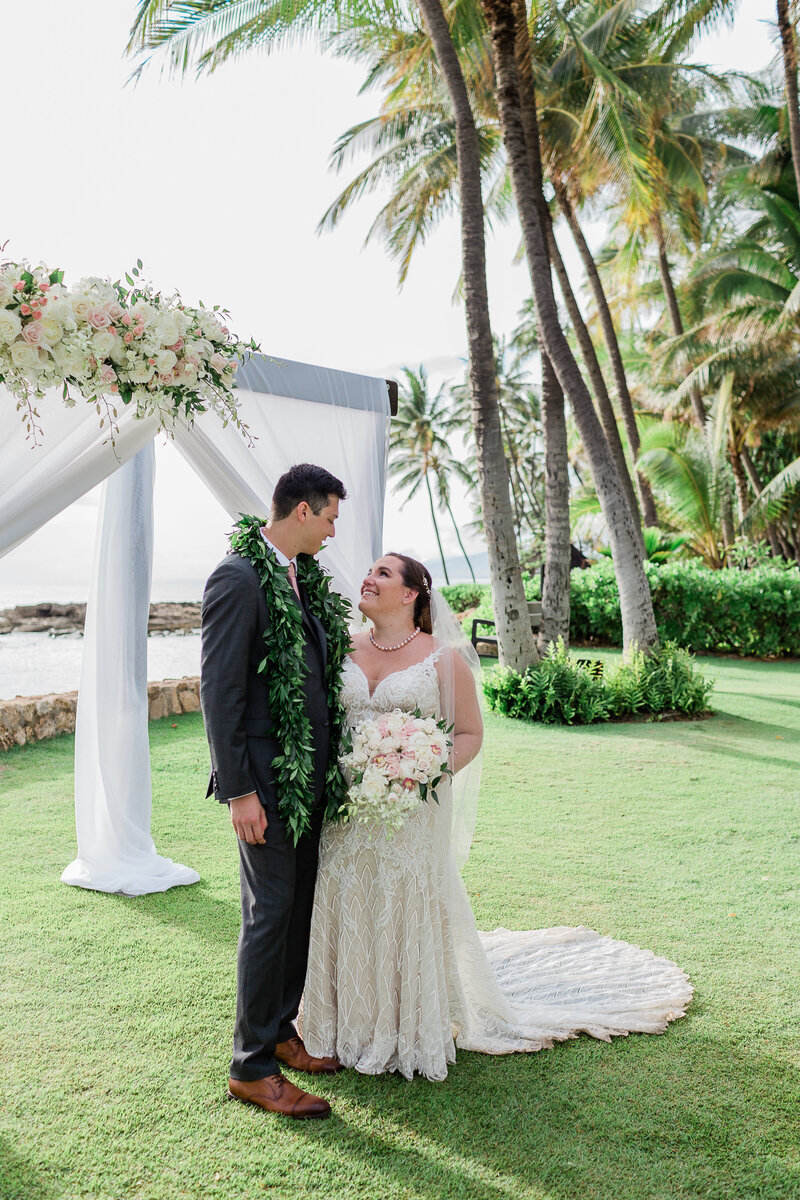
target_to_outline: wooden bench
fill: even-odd
[[[478,633],[479,627],[486,626],[495,629],[495,624],[494,620],[482,618],[473,618],[472,624],[471,643],[478,653],[483,656],[492,657],[494,655],[488,655],[484,652],[478,651],[478,643],[497,647],[498,639],[496,635]],[[542,612],[542,601],[529,601],[527,605],[531,628],[534,633],[538,632],[541,624]]]

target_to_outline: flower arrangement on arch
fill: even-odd
[[[361,720],[352,732],[352,749],[340,759],[341,765],[350,781],[347,801],[340,811],[343,821],[384,826],[388,835],[402,827],[419,806],[430,797],[437,802],[436,788],[444,777],[452,774],[448,761],[450,730],[444,721],[396,709],[378,717]]]
[[[225,309],[186,306],[178,296],[165,297],[140,279],[140,260],[124,284],[95,277],[84,278],[70,288],[64,285],[64,271],[10,262],[0,263],[0,380],[15,396],[29,435],[36,445],[41,429],[35,403],[50,388],[61,387],[66,406],[76,404],[76,393],[97,406],[101,427],[107,424],[113,442],[119,404],[134,405],[137,418],[156,414],[163,429],[179,414],[191,419],[194,413],[210,409],[243,428],[237,414],[234,393],[236,369],[242,350],[259,350],[254,342],[243,343],[227,328]]]

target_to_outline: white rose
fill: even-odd
[[[11,299],[13,295],[13,291],[9,283],[4,279],[0,278],[0,307],[4,307]]]
[[[177,319],[173,313],[165,313],[160,316],[156,324],[155,334],[162,346],[170,346],[177,342],[181,336],[181,330]]]
[[[48,345],[53,346],[59,342],[63,335],[63,329],[59,321],[48,313],[42,319],[40,323],[43,339]]]
[[[382,774],[378,771],[368,768],[361,782],[360,787],[362,793],[367,800],[375,801],[381,798],[386,790],[386,786]]]
[[[42,366],[40,359],[38,348],[24,341],[18,341],[13,344],[10,351],[12,362],[16,368],[23,371],[40,370]]]
[[[0,343],[12,343],[21,331],[22,323],[17,313],[11,310],[5,309],[0,309]]]
[[[117,336],[114,340],[114,346],[109,352],[108,356],[112,361],[118,365],[124,363],[126,359],[127,349],[121,337]]]
[[[137,323],[147,324],[153,321],[157,316],[157,310],[151,305],[145,301],[138,301],[130,310],[131,315]]]
[[[76,292],[70,298],[70,303],[75,320],[79,322],[85,322],[89,312],[95,307],[96,301],[95,297],[90,295],[85,292]]]
[[[97,357],[101,359],[107,358],[111,353],[120,339],[108,330],[100,330],[93,335],[91,341],[94,352]]]
[[[177,357],[175,353],[168,349],[163,349],[156,354],[156,369],[159,374],[164,375],[169,375],[177,362]]]
[[[140,362],[128,371],[128,377],[131,382],[137,384],[146,384],[152,377],[155,372],[155,368],[146,362]]]
[[[67,298],[61,297],[52,298],[52,294],[48,299],[44,312],[46,317],[50,317],[57,321],[63,326],[69,321],[75,320],[71,304]]]

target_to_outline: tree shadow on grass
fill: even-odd
[[[706,1200],[782,1200],[800,1190],[796,1129],[800,1106],[797,1075],[773,1058],[756,1054],[733,1038],[692,1037],[688,1028],[659,1039],[637,1035],[605,1045],[583,1038],[537,1054],[498,1058],[462,1053],[445,1084],[408,1083],[395,1077],[363,1078],[347,1072],[329,1096],[349,1094],[359,1105],[374,1110],[374,1120],[395,1125],[399,1137],[374,1138],[348,1128],[342,1131],[343,1149],[398,1181],[398,1160],[402,1165],[402,1180],[413,1194],[431,1200],[452,1196],[464,1200],[494,1200],[501,1197],[552,1197],[561,1200],[672,1200],[699,1196]]]
[[[52,1187],[34,1167],[12,1147],[9,1138],[0,1135],[0,1195],[3,1200],[56,1200],[56,1194]]]

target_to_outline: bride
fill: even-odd
[[[401,829],[388,838],[383,828],[351,822],[326,824],[322,835],[302,1017],[303,1037],[312,1056],[335,1056],[343,1065],[371,1074],[395,1070],[410,1079],[416,1072],[433,1081],[443,1080],[458,1048],[493,1054],[538,1050],[585,1032],[602,1039],[630,1032],[659,1032],[684,1013],[693,991],[684,972],[674,964],[637,947],[602,936],[586,927],[479,934],[459,872],[467,853],[473,825],[483,728],[478,696],[479,664],[475,653],[420,562],[392,552],[378,559],[363,581],[359,608],[372,622],[371,632],[356,635],[343,672],[342,697],[350,726],[396,708],[442,718],[453,727],[450,761],[455,783],[438,785],[438,802],[421,803]]]

